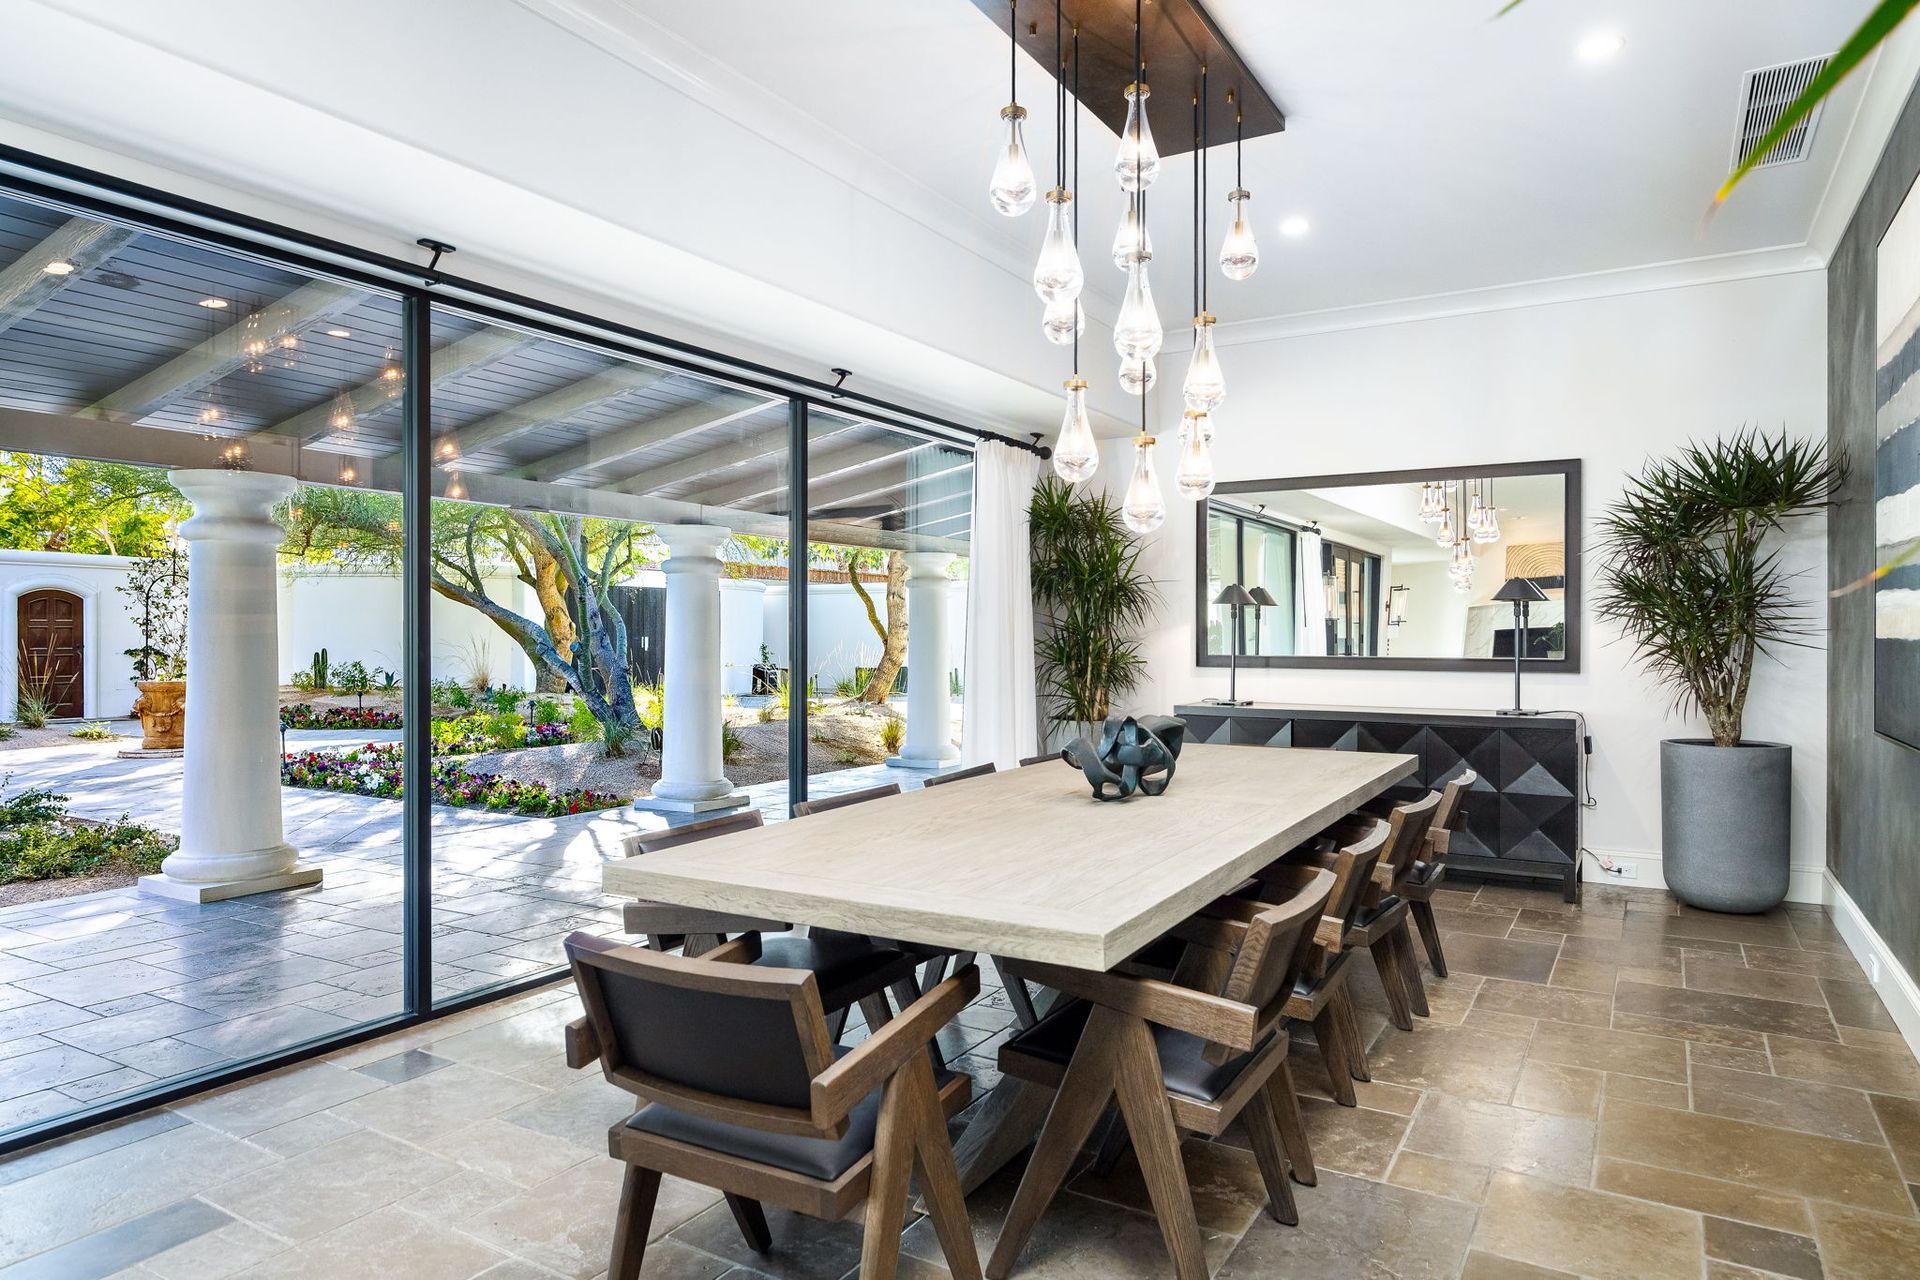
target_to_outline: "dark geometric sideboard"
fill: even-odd
[[[1447,862],[1461,871],[1557,883],[1567,901],[1577,901],[1580,880],[1582,743],[1577,720],[1566,716],[1511,717],[1474,712],[1267,704],[1233,707],[1198,702],[1174,708],[1187,723],[1189,742],[1368,751],[1416,755],[1420,763],[1415,773],[1385,793],[1396,803],[1442,787],[1465,767],[1474,770],[1479,778],[1465,805],[1466,827],[1453,838]]]

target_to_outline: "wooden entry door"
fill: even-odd
[[[50,716],[63,718],[84,716],[84,603],[79,596],[53,588],[23,593],[18,598],[17,630],[18,640],[17,685],[21,692],[41,692],[48,702]]]

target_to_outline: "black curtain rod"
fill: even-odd
[[[553,336],[608,344],[594,330],[644,348],[632,353],[651,360],[663,356],[685,372],[714,374],[770,394],[792,396],[829,408],[853,402],[894,421],[881,425],[926,426],[983,440],[994,440],[1050,459],[1051,448],[890,402],[867,394],[716,351],[616,321],[440,271],[429,281],[425,266],[0,143],[0,189],[75,207],[160,232],[197,240],[273,263],[294,265],[381,288],[439,298],[510,324],[530,325]]]

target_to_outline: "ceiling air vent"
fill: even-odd
[[[1778,120],[1786,107],[1793,102],[1825,67],[1830,58],[1823,56],[1750,71],[1743,77],[1730,172],[1746,162],[1754,148]],[[1763,167],[1804,160],[1823,108],[1819,106],[1791,129],[1758,163]]]

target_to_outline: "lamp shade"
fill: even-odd
[[[1265,608],[1278,606],[1278,600],[1263,586],[1255,586],[1250,593],[1251,601],[1255,606]]]
[[[1550,598],[1532,578],[1517,577],[1508,579],[1494,594],[1491,599],[1510,602],[1542,602]]]
[[[1234,583],[1223,588],[1213,601],[1215,605],[1250,606],[1257,602],[1241,584]]]

